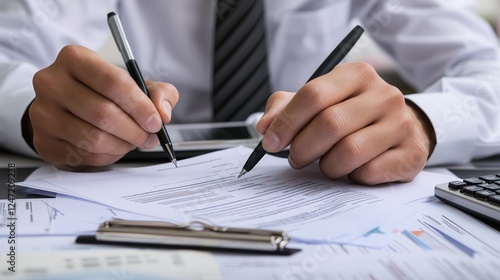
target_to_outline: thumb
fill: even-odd
[[[293,97],[295,93],[291,92],[279,91],[272,94],[267,101],[265,110],[264,114],[257,123],[256,128],[257,132],[263,135],[267,130],[272,122],[289,102]]]
[[[169,123],[171,120],[171,115],[173,107],[177,104],[179,98],[179,94],[176,88],[171,84],[167,83],[150,81],[146,81],[146,83],[151,99],[160,115],[163,123]]]

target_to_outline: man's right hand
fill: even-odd
[[[146,82],[151,98],[150,100],[136,84],[127,71],[109,63],[92,51],[80,46],[66,46],[61,51],[53,64],[41,70],[34,75],[33,84],[36,96],[29,110],[29,117],[33,131],[33,146],[43,160],[64,169],[73,169],[84,166],[103,166],[111,164],[136,147],[151,148],[159,144],[155,134],[160,128],[162,123],[168,123],[171,118],[171,111],[178,100],[178,93],[175,87],[170,84],[159,82]]]

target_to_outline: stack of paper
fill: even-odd
[[[354,239],[391,218],[395,210],[411,201],[429,196],[429,186],[444,180],[443,175],[435,174],[425,174],[406,184],[388,184],[383,186],[371,187],[355,185],[347,181],[334,181],[324,178],[314,165],[304,170],[297,171],[290,168],[285,159],[268,156],[250,173],[238,180],[240,169],[251,150],[241,147],[217,152],[182,161],[176,169],[171,163],[139,168],[121,169],[97,173],[58,172],[56,176],[20,183],[25,186],[59,194],[54,206],[57,214],[51,225],[54,233],[70,233],[76,229],[84,231],[95,230],[98,224],[111,216],[133,219],[158,219],[178,223],[200,220],[218,226],[243,227],[286,230],[295,240],[306,242],[346,242]]]
[[[422,172],[410,183],[361,186],[345,180],[334,181],[324,178],[314,164],[303,170],[292,170],[285,159],[267,156],[249,173],[238,180],[237,176],[252,150],[239,147],[180,161],[179,168],[166,164],[136,168],[124,168],[94,173],[76,173],[60,171],[47,166],[21,185],[42,191],[57,193],[57,199],[41,199],[18,202],[26,205],[26,211],[18,210],[19,220],[25,224],[18,232],[18,236],[72,236],[94,232],[99,224],[111,218],[138,220],[163,220],[176,223],[182,223],[195,220],[221,226],[285,230],[299,246],[303,246],[303,252],[290,257],[261,257],[214,255],[225,279],[234,279],[235,271],[252,273],[257,267],[263,275],[279,276],[286,272],[289,278],[312,279],[324,277],[334,267],[335,274],[345,278],[374,276],[386,279],[400,279],[403,272],[411,278],[441,275],[483,276],[488,279],[489,273],[500,268],[500,245],[483,243],[481,237],[491,241],[499,238],[499,234],[476,220],[436,200],[433,196],[433,186],[456,178],[441,174]],[[455,269],[444,260],[451,256],[458,262],[467,263],[475,269]],[[366,260],[362,272],[354,262],[360,259]],[[312,270],[305,266],[305,261],[316,267]],[[418,261],[410,262],[412,256],[418,256]],[[444,266],[438,268],[436,262]]]

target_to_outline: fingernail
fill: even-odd
[[[170,104],[167,100],[163,100],[161,106],[163,111],[169,118],[170,120],[171,112],[172,109]]]
[[[266,150],[270,152],[278,152],[280,148],[280,141],[276,134],[271,131],[267,131],[262,140],[262,143],[265,149]]]
[[[155,132],[159,131],[160,128],[162,123],[160,118],[157,114],[153,114],[148,120],[146,123],[146,129],[150,132]]]

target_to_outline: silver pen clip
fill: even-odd
[[[235,249],[255,251],[280,252],[284,252],[291,239],[285,232],[281,231],[256,229],[242,228],[233,228],[217,226],[198,221],[194,221],[186,224],[176,224],[160,221],[137,221],[117,219],[112,219],[100,225],[96,235],[96,240],[103,241],[136,243],[157,244],[166,245],[225,249]]]

